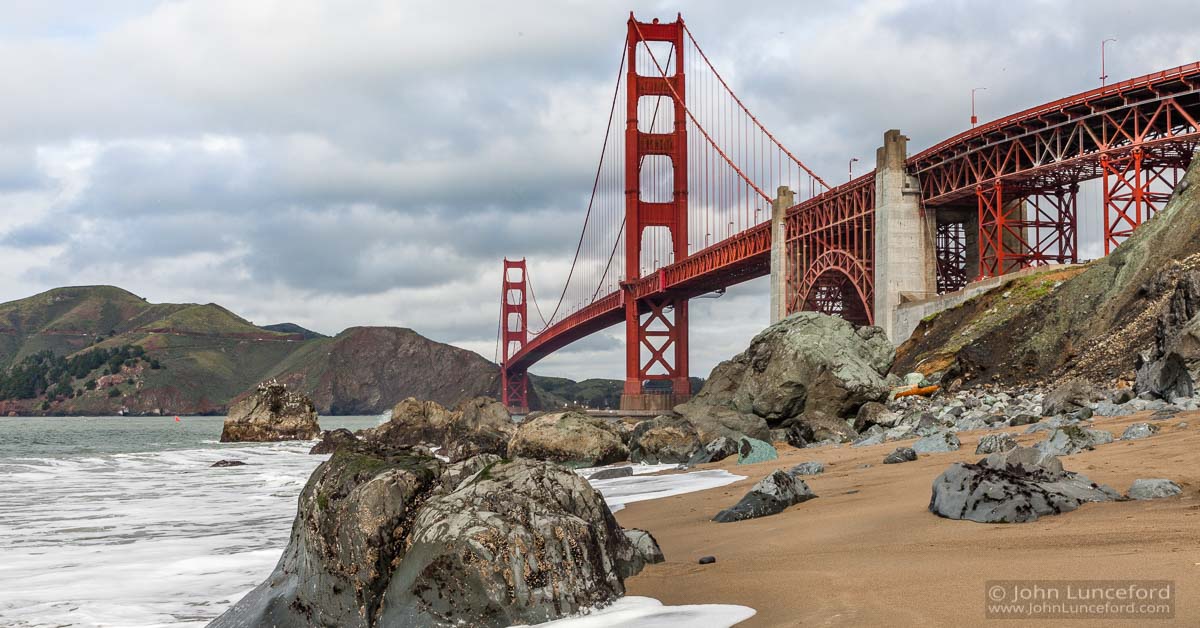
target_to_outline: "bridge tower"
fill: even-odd
[[[625,225],[625,284],[642,278],[641,257],[643,236],[647,228],[664,227],[669,231],[673,258],[677,262],[688,256],[688,174],[685,98],[684,28],[681,16],[673,23],[637,22],[631,13],[628,24],[627,55],[627,104],[625,151],[626,220]],[[623,293],[626,323],[626,378],[620,408],[628,410],[648,410],[667,409],[690,396],[688,361],[688,303],[686,299],[671,297],[652,297],[639,302],[625,289]],[[671,161],[672,197],[669,201],[643,199],[641,168],[648,156],[663,156]],[[666,97],[673,102],[673,129],[666,133],[642,132],[638,124],[639,101],[644,97]],[[650,47],[642,42],[667,42],[674,48],[670,53],[673,64],[655,56],[663,71],[674,70],[670,75],[641,76],[637,70],[638,51]],[[645,384],[654,381],[668,381],[671,390],[645,390]]]
[[[510,372],[507,366],[511,357],[527,344],[529,338],[528,333],[527,272],[525,259],[509,261],[506,257],[503,262],[501,325],[502,402],[516,413],[528,412],[528,376],[526,370],[522,369]]]

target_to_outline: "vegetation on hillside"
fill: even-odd
[[[143,347],[135,345],[124,345],[114,349],[98,348],[68,357],[57,355],[47,350],[28,356],[0,375],[0,400],[21,399],[33,399],[45,396],[49,399],[61,399],[75,397],[83,391],[95,389],[96,383],[93,374],[98,371],[100,376],[119,373],[124,366],[134,366],[143,361],[152,369],[159,369],[162,365],[155,359],[147,359]]]

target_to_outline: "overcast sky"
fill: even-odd
[[[63,285],[114,284],[157,302],[217,302],[259,324],[291,321],[330,335],[352,325],[400,325],[492,358],[498,315],[500,261],[503,256],[530,258],[538,294],[556,294],[574,248],[603,133],[630,2],[426,2],[334,0],[107,0],[103,2],[0,0],[0,74],[6,78],[0,111],[0,300],[11,300]],[[851,156],[869,170],[885,129],[902,128],[917,151],[968,127],[971,87],[980,86],[978,111],[984,121],[1098,85],[1100,40],[1112,36],[1107,66],[1112,82],[1200,59],[1200,1],[992,2],[714,2],[634,2],[638,17],[671,19],[680,8],[697,39],[748,106],[781,141],[831,182],[844,180]],[[761,279],[692,306],[692,374],[704,376],[715,363],[738,352],[767,322],[765,283]],[[534,367],[535,372],[579,378],[624,376],[620,327],[574,345]],[[1098,220],[1083,235],[1093,241]]]

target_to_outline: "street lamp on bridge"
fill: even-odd
[[[1105,47],[1108,42],[1116,42],[1117,38],[1107,38],[1102,41],[1101,46],[1101,76],[1099,77],[1101,81],[1101,86],[1104,87],[1108,76],[1106,72],[1105,53]]]
[[[852,181],[853,179],[853,164],[860,160],[857,158],[851,158],[848,164],[849,180]]]
[[[971,89],[971,118],[970,118],[972,129],[976,126],[978,119],[976,114],[975,99],[975,95],[977,91],[984,90],[988,89],[985,87],[976,87]]]

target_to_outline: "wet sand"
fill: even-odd
[[[725,468],[748,479],[721,488],[632,504],[616,515],[623,526],[649,529],[660,543],[667,559],[628,581],[628,594],[654,597],[666,604],[727,603],[755,607],[758,615],[738,626],[1013,626],[1037,624],[1023,620],[985,620],[985,581],[1000,579],[1143,579],[1176,581],[1177,599],[1175,620],[1048,620],[1040,624],[1058,627],[1160,625],[1200,625],[1200,413],[1194,412],[1155,422],[1162,431],[1144,440],[1116,442],[1061,459],[1065,467],[1124,493],[1136,478],[1170,478],[1183,488],[1183,495],[1161,500],[1087,504],[1075,511],[1022,524],[983,524],[939,518],[927,510],[933,480],[952,462],[979,460],[973,452],[981,436],[1006,429],[959,432],[963,447],[955,452],[921,455],[917,462],[881,465],[882,458],[898,446],[911,446],[911,440],[860,448],[841,446],[799,450],[780,443],[780,460],[740,467],[729,460],[700,468]],[[824,474],[802,477],[820,498],[791,507],[779,515],[720,525],[709,521],[720,509],[730,506],[768,472],[813,459],[826,463]],[[1128,424],[1148,420],[1149,412],[1129,417],[1097,418],[1094,427],[1111,431],[1117,439]],[[1020,436],[1025,427],[1007,429],[1024,446],[1045,439],[1046,432]],[[697,559],[714,554],[716,564],[700,566]]]

